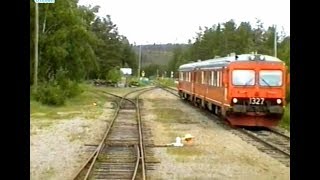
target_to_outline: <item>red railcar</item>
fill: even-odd
[[[231,125],[240,126],[251,126],[270,127],[278,125],[284,113],[286,90],[288,83],[287,69],[284,62],[277,58],[272,56],[257,54],[244,54],[221,58],[211,59],[203,61],[181,65],[179,68],[179,78],[178,89],[181,98],[189,100],[200,106],[204,107],[225,118]]]

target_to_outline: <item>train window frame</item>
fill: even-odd
[[[215,71],[211,71],[211,77],[210,82],[210,86],[213,86],[214,72]]]
[[[217,85],[217,71],[213,71],[215,70],[211,71],[211,75],[210,84],[211,86],[216,87]]]
[[[218,72],[216,71],[212,71],[214,72],[213,85],[215,87],[217,87],[217,78],[218,74],[217,76]]]
[[[234,69],[233,71],[232,69],[231,77],[231,81],[233,86],[255,86],[256,82],[256,71],[252,69]],[[244,71],[251,72],[251,75],[253,75],[253,77],[250,77],[245,80],[245,84],[236,84],[234,80],[236,79],[234,74],[237,72],[241,72],[239,71],[246,72]],[[251,82],[249,85],[248,82]]]
[[[283,86],[283,71],[278,69],[261,69],[260,71],[259,69],[258,76],[258,80],[259,86],[264,87],[279,87]],[[271,71],[276,72],[280,72],[280,82],[282,82],[278,85],[273,85],[269,83],[268,84],[263,81],[261,81],[261,72],[269,72]],[[265,84],[262,85],[261,82]]]
[[[206,78],[205,84],[209,85],[209,83],[210,71],[205,71],[205,80]]]

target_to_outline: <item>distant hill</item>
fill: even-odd
[[[148,45],[142,45],[141,48],[141,55],[142,53],[141,60],[141,66],[144,67],[150,65],[150,64],[167,65],[172,58],[173,56],[173,52],[176,47],[180,46],[184,47],[188,47],[190,45],[186,44],[152,44]],[[139,50],[140,46],[133,46],[135,52],[139,57]]]

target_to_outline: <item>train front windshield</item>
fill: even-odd
[[[232,75],[232,84],[236,86],[251,86],[255,84],[255,71],[253,70],[233,70]]]
[[[266,87],[264,86],[270,87],[274,87],[281,86],[282,84],[282,71],[280,70],[260,70],[259,73],[255,74],[257,73],[253,70],[233,70],[232,75],[232,84],[236,86],[251,86],[255,85],[255,76],[258,75],[259,81],[259,86]]]
[[[259,73],[259,82],[260,86],[281,86],[282,84],[282,71],[278,70],[261,70]]]

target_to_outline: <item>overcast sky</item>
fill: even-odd
[[[210,27],[215,24],[219,23],[223,23],[233,18],[238,26],[240,22],[248,21],[253,27],[256,23],[256,18],[260,19],[264,24],[264,28],[276,24],[279,31],[284,30],[286,35],[290,35],[290,0],[79,0],[79,4],[84,5],[98,5],[101,7],[98,14],[100,16],[110,15],[112,22],[116,24],[120,34],[125,36],[129,39],[130,43],[142,44],[165,43],[187,43],[189,39],[193,39],[198,31],[200,25],[202,27],[206,26]]]

